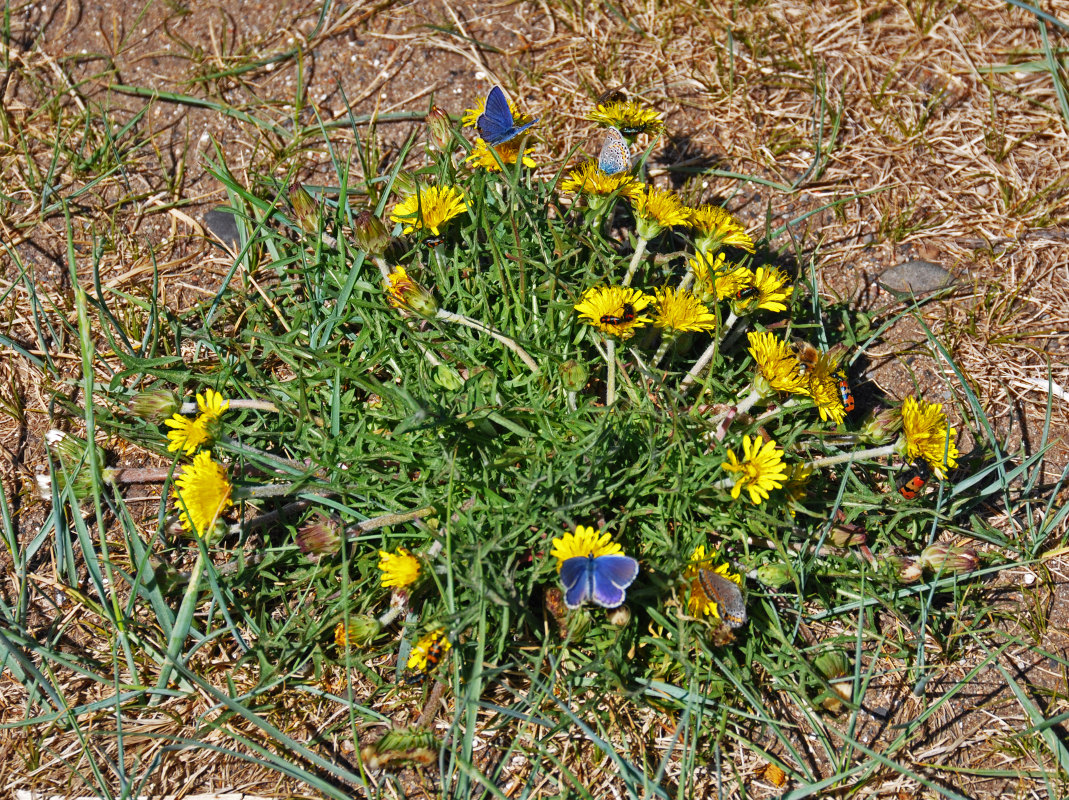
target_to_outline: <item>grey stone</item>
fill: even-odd
[[[937,263],[916,259],[901,263],[882,272],[878,278],[879,284],[889,291],[902,295],[918,295],[935,291],[952,285],[957,282],[955,276]]]
[[[238,228],[232,210],[225,208],[215,208],[206,213],[204,220],[204,224],[218,239],[236,250],[240,248],[240,241]]]

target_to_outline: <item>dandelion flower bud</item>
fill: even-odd
[[[365,646],[372,643],[382,630],[382,624],[372,615],[364,614],[349,618],[348,625],[344,622],[338,622],[334,632],[335,642],[338,648],[342,650],[346,647]]]
[[[760,565],[756,571],[758,580],[765,585],[774,588],[778,588],[786,584],[791,581],[791,576],[789,568],[784,564],[781,563]]]
[[[916,558],[903,556],[889,556],[884,559],[883,563],[886,567],[897,580],[902,583],[910,583],[918,581],[922,578],[922,569]]]
[[[297,225],[307,234],[318,234],[320,229],[319,214],[319,207],[307,190],[299,183],[293,183],[289,189],[288,197]]]
[[[451,122],[447,114],[437,106],[432,107],[426,118],[431,141],[436,148],[443,151],[447,150],[452,142],[453,135]]]
[[[957,574],[965,574],[976,570],[978,566],[978,558],[975,552],[970,548],[939,544],[933,544],[923,549],[918,560],[920,566],[936,572],[949,572]]]
[[[129,412],[149,422],[157,425],[179,411],[183,402],[176,393],[167,389],[160,388],[137,393],[128,403]]]
[[[569,360],[560,365],[559,372],[563,384],[566,390],[575,392],[580,391],[586,386],[589,374],[587,368],[582,364],[574,360]]]
[[[371,255],[381,255],[386,249],[390,242],[390,235],[383,223],[369,211],[365,210],[359,213],[354,221],[353,235],[358,246],[367,253]]]
[[[317,514],[298,530],[296,538],[298,546],[303,554],[311,556],[331,556],[338,552],[341,543],[340,530],[340,521],[333,517]]]
[[[901,429],[902,423],[900,412],[896,409],[874,409],[863,422],[858,432],[859,439],[864,443],[877,444],[891,441]]]

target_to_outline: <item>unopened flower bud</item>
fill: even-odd
[[[426,118],[431,141],[438,150],[446,151],[452,143],[453,135],[451,122],[448,116],[442,109],[435,105],[431,109]]]
[[[373,615],[363,614],[349,618],[348,625],[344,622],[339,622],[334,631],[335,642],[340,650],[346,647],[365,646],[374,641],[382,630],[382,625]]]
[[[75,496],[79,500],[86,498],[93,489],[92,473],[89,464],[89,443],[83,438],[71,435],[57,429],[51,429],[45,437],[49,452],[57,462],[56,475],[57,484],[54,488],[47,476],[38,476],[38,483],[41,494],[45,499],[51,499],[52,492],[61,493],[69,482]],[[104,466],[106,455],[103,448],[94,443],[93,446],[97,463],[100,467]]]
[[[920,580],[922,576],[922,568],[918,563],[916,558],[904,556],[889,556],[883,559],[883,563],[886,567],[897,580],[902,583],[911,583]]]
[[[319,207],[307,190],[299,183],[293,183],[289,189],[288,198],[297,224],[306,234],[318,234],[320,230],[319,213]]]
[[[568,623],[568,635],[573,642],[582,642],[591,627],[593,620],[591,614],[585,608],[574,611],[570,616]]]
[[[617,627],[625,627],[630,621],[632,615],[629,608],[625,605],[621,605],[611,609],[607,613],[607,618],[610,623]]]
[[[378,741],[361,748],[359,757],[367,769],[374,770],[414,765],[427,767],[436,762],[441,744],[429,730],[414,728],[393,729],[386,732]]]
[[[162,560],[157,560],[154,556],[150,556],[150,564],[153,570],[154,579],[159,590],[165,595],[177,594],[188,585],[189,576],[179,571],[169,562]]]
[[[850,674],[850,667],[848,658],[842,651],[834,650],[823,653],[815,659],[814,666],[827,680],[838,697],[825,697],[821,704],[825,709],[835,712],[841,708],[842,704],[839,698],[843,701],[851,701],[853,685],[851,681],[845,680]]]
[[[367,253],[371,255],[381,255],[386,249],[390,242],[390,235],[383,223],[368,210],[362,210],[354,220],[353,235],[358,246]]]
[[[386,280],[385,286],[388,301],[391,306],[408,310],[424,318],[432,318],[436,315],[438,307],[433,297],[429,292],[409,277],[404,267],[397,265]]]
[[[838,547],[845,547],[863,545],[867,543],[867,535],[865,530],[859,526],[851,524],[842,523],[832,527],[829,537],[834,545]]]
[[[765,585],[774,588],[778,588],[786,584],[791,581],[791,574],[787,564],[777,563],[775,564],[765,564],[758,567],[756,571],[758,580]]]
[[[978,558],[974,550],[970,548],[939,544],[933,544],[923,549],[918,560],[920,566],[937,572],[964,574],[976,570],[978,566]]]
[[[412,174],[402,170],[396,173],[392,185],[392,189],[399,197],[404,198],[415,194],[418,189],[418,182]]]
[[[335,555],[340,548],[341,541],[340,532],[341,526],[340,521],[334,517],[318,514],[306,522],[297,532],[296,539],[299,549],[306,555],[318,557]]]
[[[439,364],[435,370],[433,378],[435,383],[447,391],[459,391],[464,385],[464,380],[458,373],[446,364]]]
[[[128,403],[129,412],[151,423],[158,424],[178,412],[182,405],[181,398],[174,392],[167,389],[161,388],[139,392]]]
[[[574,360],[568,360],[560,366],[559,371],[562,382],[566,390],[574,392],[581,391],[586,385],[588,379],[589,373],[588,369],[582,364]]]
[[[902,428],[901,414],[898,409],[873,409],[861,425],[858,434],[860,440],[865,443],[872,444],[878,444],[891,441]]]

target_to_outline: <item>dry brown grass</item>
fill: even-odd
[[[0,230],[9,253],[2,258],[3,334],[40,359],[48,351],[70,377],[78,372],[63,217],[41,199],[42,176],[55,171],[55,189],[65,195],[88,186],[74,212],[79,277],[89,276],[94,237],[107,241],[99,259],[110,286],[144,296],[153,257],[160,268],[161,302],[178,308],[216,285],[230,261],[206,243],[199,225],[207,208],[226,200],[204,166],[211,137],[222,143],[229,168],[284,176],[288,166],[314,182],[325,150],[314,142],[292,154],[271,134],[234,118],[163,101],[151,104],[123,170],[94,187],[98,167],[84,157],[108,143],[99,115],[85,126],[86,110],[109,108],[114,121],[125,121],[143,101],[106,88],[121,83],[212,98],[278,123],[286,118],[301,68],[309,102],[329,120],[344,116],[341,86],[356,112],[422,111],[429,96],[455,114],[488,86],[476,71],[495,76],[543,120],[545,170],[575,147],[594,153],[595,127],[582,119],[601,91],[619,85],[665,112],[670,139],[653,153],[652,170],[693,197],[723,197],[742,218],[760,227],[769,208],[773,228],[836,199],[881,190],[809,218],[794,231],[800,248],[817,251],[824,288],[877,310],[897,303],[874,284],[876,274],[911,255],[939,261],[962,280],[955,298],[924,306],[920,317],[945,345],[999,430],[1035,448],[1045,420],[1048,378],[1069,390],[1068,137],[1051,76],[1043,71],[989,69],[1043,59],[1035,17],[999,1],[853,4],[795,1],[735,5],[730,13],[683,2],[631,2],[618,6],[588,3],[367,4],[331,14],[306,59],[225,77],[204,77],[295,46],[313,29],[315,4],[265,3],[262,15],[225,3],[182,16],[155,5],[141,21],[121,3],[99,9],[70,2],[13,17],[0,146]],[[1029,724],[1012,713],[1002,681],[989,669],[970,695],[946,704],[930,730],[902,758],[940,768],[1022,770],[1021,782],[975,780],[974,796],[1043,792],[1031,751],[1010,745],[1011,735]],[[37,529],[44,513],[31,492],[54,393],[74,390],[46,383],[43,372],[5,346],[0,368],[4,411],[0,424],[4,486],[24,537]],[[922,328],[906,319],[870,354],[872,379],[892,397],[918,387],[934,397],[962,394],[945,363],[922,347]],[[77,753],[68,731],[50,730],[27,737],[17,730],[0,733],[0,778],[10,787],[61,793],[84,790],[68,777],[72,765],[38,753]],[[298,787],[231,758],[202,762],[171,752],[150,789],[159,793],[224,788],[274,796]],[[672,720],[617,718],[616,744],[651,769],[679,747]],[[209,705],[207,699],[130,719],[130,734],[177,734]],[[585,762],[595,750],[562,734],[552,749],[590,790],[612,777],[605,764]],[[1069,396],[1056,393],[1051,402],[1050,478],[1069,464]],[[312,736],[328,707],[282,697],[276,725]],[[723,754],[756,798],[779,793],[761,779],[764,759],[741,749]],[[793,195],[716,176],[692,179],[679,164],[706,165],[789,185],[808,175]],[[873,690],[906,719],[924,708],[892,669]],[[1065,709],[1065,675],[1039,677],[1030,664],[1019,666],[1024,680],[1049,687],[1048,717]],[[0,688],[0,720],[11,724],[24,713],[21,688],[4,675]],[[863,796],[892,797],[918,788],[888,772],[860,791]],[[404,693],[380,710],[399,721],[416,717],[420,698]],[[978,655],[938,664],[939,680],[954,686]],[[409,796],[435,796],[433,774],[408,774]],[[150,758],[164,740],[131,738],[127,758]],[[89,686],[72,677],[60,684],[72,702],[90,702]],[[380,125],[387,151],[417,122]],[[1053,653],[1068,653],[1061,631],[1047,628],[1039,641]],[[814,154],[822,113],[825,136],[841,111],[839,135]],[[42,562],[32,580],[36,592],[48,591],[50,565]],[[1060,559],[1044,584],[1064,598]],[[507,793],[517,789],[529,766],[516,762]],[[1023,524],[992,511],[990,521],[1006,531]],[[1044,10],[1069,20],[1069,2],[1053,2]],[[352,741],[329,743],[341,757],[353,757]],[[30,309],[28,280],[48,305]],[[426,25],[454,26],[461,35],[449,35]],[[547,780],[534,794],[562,791]],[[71,60],[82,47],[100,55]],[[40,340],[38,319],[53,325]],[[874,739],[889,732],[873,722]],[[25,278],[9,254],[31,271]]]

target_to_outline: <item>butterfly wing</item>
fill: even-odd
[[[483,140],[490,146],[497,146],[514,138],[531,127],[537,122],[537,118],[527,123],[518,126],[514,124],[514,119],[507,100],[500,86],[494,86],[487,95],[484,113],[477,118],[476,125]]]
[[[638,562],[633,558],[621,555],[605,555],[594,558],[591,591],[591,599],[597,604],[607,608],[613,608],[622,604],[626,596],[626,590],[637,576],[639,569]]]
[[[612,175],[630,168],[631,164],[631,154],[626,140],[617,128],[609,128],[600,152],[598,162],[599,168],[607,175]]]
[[[565,591],[564,598],[566,606],[570,609],[576,609],[591,597],[592,579],[595,559],[587,556],[578,556],[564,560],[560,567],[559,576],[562,585]]]
[[[494,86],[487,95],[485,103],[485,110],[477,119],[476,124],[481,137],[492,147],[510,139],[513,128],[513,118],[506,98],[500,86]]]
[[[735,582],[711,570],[700,569],[698,575],[702,589],[709,598],[717,603],[717,610],[722,620],[732,628],[741,627],[746,621],[747,617],[745,599],[741,589]]]

